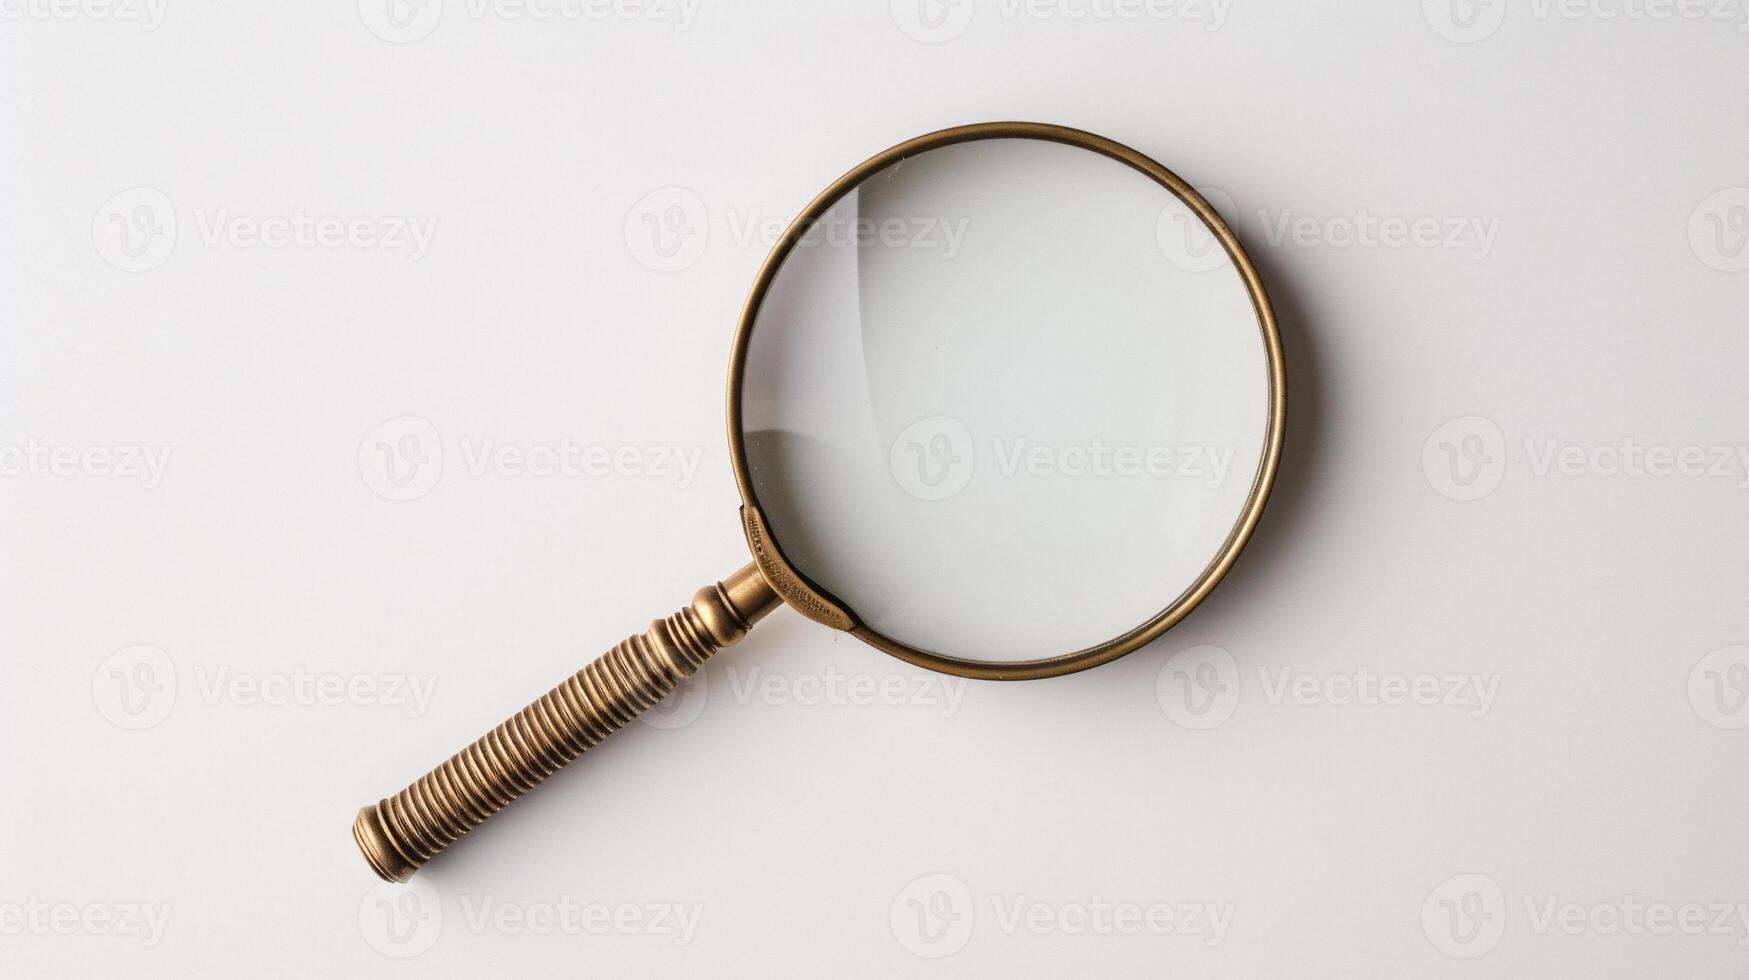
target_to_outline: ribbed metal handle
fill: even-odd
[[[755,623],[778,604],[778,597],[751,563],[724,581],[700,590],[686,609],[652,624],[645,634],[632,636],[399,793],[360,810],[353,827],[354,838],[371,868],[386,881],[405,881],[425,863],[489,817],[667,696],[719,649],[737,643]]]

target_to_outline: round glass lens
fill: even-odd
[[[1268,454],[1272,386],[1266,334],[1248,285],[1213,231],[1169,187],[1120,160],[1077,146],[1039,139],[1001,138],[958,143],[917,153],[865,178],[821,215],[784,256],[755,314],[741,374],[741,432],[750,489],[779,549],[795,570],[881,635],[917,650],[961,660],[1008,663],[1066,655],[1114,640],[1153,620],[1199,583],[1243,522]]]

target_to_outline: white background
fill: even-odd
[[[959,0],[934,30],[913,3],[701,3],[684,27],[648,3],[581,20],[448,0],[395,29],[376,2],[167,3],[161,21],[118,20],[108,3],[0,1],[0,464],[0,969],[12,976],[794,975],[1739,977],[1749,965],[1749,728],[1745,468],[1720,476],[1621,473],[1620,448],[1743,446],[1749,279],[1749,35],[1734,1],[1723,20],[1625,0],[1582,5],[1233,0],[1216,27],[1208,6],[1138,8]],[[1280,308],[1290,368],[1290,437],[1277,493],[1254,544],[1208,604],[1157,644],[1101,670],[1035,684],[921,688],[923,674],[783,611],[708,667],[702,696],[617,737],[423,871],[409,899],[376,888],[347,831],[357,807],[389,793],[744,558],[720,412],[734,315],[769,241],[745,227],[788,217],[836,175],[889,144],[945,125],[1012,117],[1072,124],[1136,146],[1204,188],[1220,189]],[[467,450],[489,438],[508,446],[682,447],[701,454],[697,475],[531,476],[470,467]],[[387,243],[249,245],[246,228],[299,210],[369,230],[385,215],[437,223],[422,255]],[[1489,703],[1367,704],[1344,696],[1360,671],[1404,685],[1448,675],[1496,692]],[[443,455],[428,493],[400,502],[366,435],[405,416],[386,432]],[[1497,231],[1447,248],[1348,235],[1351,225],[1421,219]],[[1201,903],[1227,921],[1102,935],[1111,915]],[[92,446],[171,452],[160,481],[110,473]],[[1700,934],[1647,934],[1624,901],[1679,915],[1702,904]],[[666,257],[640,231],[675,205],[691,233]],[[161,231],[136,258],[124,252],[113,215]],[[352,686],[336,705],[283,687],[300,676]],[[29,449],[77,449],[72,468],[31,464]],[[544,912],[601,903],[622,926]],[[436,682],[428,704],[368,683]],[[849,697],[894,676],[901,697]],[[683,937],[653,907],[699,917]]]

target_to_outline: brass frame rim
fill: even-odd
[[[954,675],[989,680],[1025,680],[1064,675],[1103,664],[1145,646],[1181,621],[1208,596],[1225,576],[1253,534],[1275,482],[1285,436],[1285,360],[1275,314],[1257,270],[1227,223],[1194,188],[1158,162],[1120,143],[1080,130],[1045,123],[991,122],[943,129],[897,144],[856,166],[822,191],[791,222],[763,262],[742,308],[735,335],[728,376],[727,423],[731,462],[744,509],[744,524],[755,559],[785,603],[812,618],[845,631],[882,651],[916,665]],[[775,537],[765,532],[746,459],[741,430],[741,400],[747,353],[756,316],[775,275],[804,232],[843,196],[869,176],[909,156],[955,144],[992,139],[1034,139],[1066,144],[1095,152],[1132,167],[1168,189],[1190,207],[1213,232],[1234,263],[1252,298],[1264,344],[1269,376],[1270,408],[1264,451],[1247,502],[1224,545],[1191,586],[1150,619],[1126,633],[1092,647],[1054,657],[1007,663],[968,660],[914,648],[868,627],[849,608],[794,569],[783,555]]]

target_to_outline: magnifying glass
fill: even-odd
[[[780,604],[914,664],[975,679],[1016,680],[1058,676],[1104,663],[1149,643],[1185,617],[1223,578],[1255,528],[1276,474],[1285,426],[1285,367],[1274,315],[1256,270],[1221,217],[1183,180],[1133,149],[1082,131],[1034,123],[991,123],[937,131],[879,153],[828,187],[791,224],[761,268],[739,320],[728,372],[728,438],[752,562],[613,649],[402,791],[358,812],[353,837],[378,876],[400,882],[479,823],[656,703]]]

